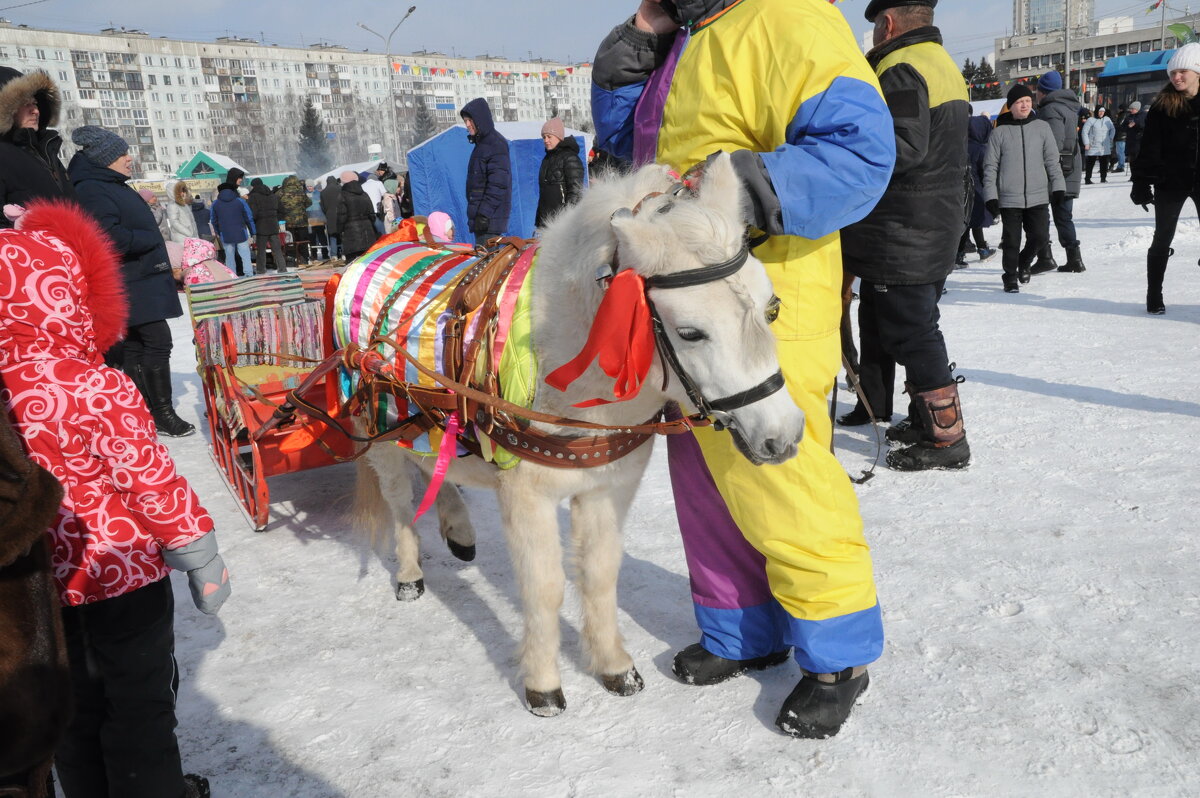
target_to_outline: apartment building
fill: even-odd
[[[141,175],[156,179],[170,174],[200,150],[222,153],[254,172],[278,172],[296,169],[300,121],[307,101],[319,111],[334,160],[349,163],[379,157],[402,164],[405,151],[416,143],[422,107],[429,112],[439,130],[458,122],[457,110],[474,97],[487,97],[497,121],[541,121],[556,111],[569,127],[590,129],[591,65],[533,61],[512,61],[489,55],[460,59],[431,51],[389,56],[324,44],[302,48],[267,45],[246,38],[224,37],[208,42],[153,37],[144,31],[112,27],[93,34],[33,28],[0,19],[0,62],[21,71],[44,69],[59,85],[64,100],[59,129],[65,134],[86,123],[117,130],[130,144]]]

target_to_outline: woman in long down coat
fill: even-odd
[[[178,416],[173,408],[170,358],[173,342],[167,319],[179,317],[183,313],[164,240],[150,208],[138,193],[126,184],[133,171],[127,143],[116,134],[96,126],[83,126],[72,132],[72,139],[81,148],[72,159],[69,170],[80,203],[99,223],[121,254],[126,290],[131,299],[127,333],[123,345],[108,354],[109,362],[124,369],[141,389],[161,434],[178,437],[194,434],[195,427]]]
[[[1093,167],[1099,162],[1100,168],[1100,182],[1107,183],[1108,157],[1111,153],[1114,145],[1116,130],[1104,107],[1098,107],[1094,116],[1085,122],[1082,131],[1083,148],[1086,159],[1086,169],[1085,184],[1092,184]]]
[[[71,202],[32,202],[14,230],[0,231],[0,397],[31,458],[65,486],[65,496],[50,529],[52,569],[63,612],[76,714],[56,755],[56,767],[67,798],[101,795],[126,798],[173,798],[195,794],[183,777],[174,729],[178,674],[173,657],[173,598],[169,570],[187,571],[193,599],[199,609],[214,614],[229,592],[227,573],[212,532],[213,522],[156,437],[154,423],[129,376],[103,364],[103,355],[125,328],[126,300],[118,256],[96,222]]]

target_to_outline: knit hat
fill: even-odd
[[[437,242],[450,242],[453,230],[453,221],[449,215],[444,212],[436,211],[428,215],[428,226],[431,234]]]
[[[1011,109],[1014,104],[1021,99],[1027,97],[1032,99],[1034,95],[1027,85],[1018,83],[1013,86],[1008,93],[1007,98],[1007,106]]]
[[[1063,86],[1062,78],[1059,72],[1052,70],[1043,74],[1038,81],[1037,88],[1044,93],[1060,90]]]
[[[108,167],[123,155],[127,154],[129,147],[125,140],[117,134],[102,127],[91,125],[85,125],[74,130],[72,134],[72,140],[79,148],[84,157],[93,164],[100,167]]]
[[[554,117],[548,121],[542,126],[541,131],[542,136],[549,134],[554,136],[560,140],[565,139],[566,135],[564,125],[560,118]]]
[[[1135,100],[1134,102],[1130,103],[1127,109],[1128,113],[1134,114],[1140,111],[1143,105],[1138,101]]]
[[[1170,59],[1167,68],[1168,72],[1179,70],[1189,70],[1200,73],[1200,44],[1193,42],[1178,48]]]

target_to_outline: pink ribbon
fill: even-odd
[[[440,444],[435,468],[421,502],[413,518],[412,525],[416,524],[420,517],[428,511],[435,501],[438,493],[445,479],[451,458],[457,452],[457,435],[459,431],[459,420],[457,412],[452,412],[448,417],[446,427]]]

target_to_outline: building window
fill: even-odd
[[[1083,61],[1090,61],[1094,60],[1094,53],[1093,49],[1088,48],[1083,51]]]
[[[1127,48],[1125,44],[1118,44],[1116,54],[1119,56],[1123,56],[1127,54]],[[1136,42],[1134,46],[1136,47]],[[1136,50],[1133,51],[1136,52]]]
[[[148,81],[148,85],[152,86],[157,85],[157,77],[153,74],[147,74]]]
[[[1116,49],[1115,45],[1113,46],[1108,46],[1105,50],[1105,59],[1115,57],[1116,53]]]

